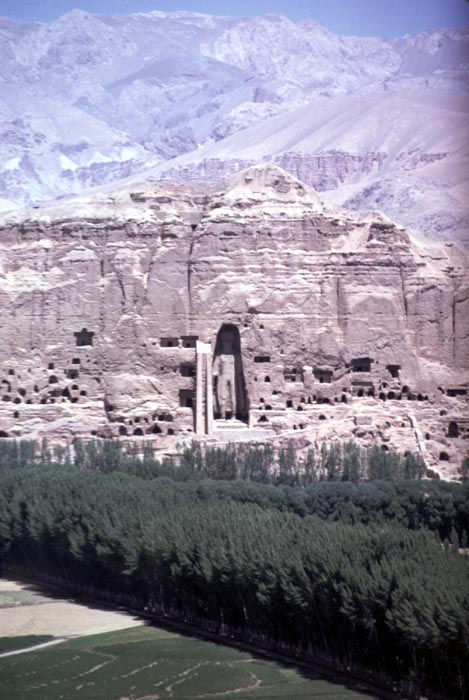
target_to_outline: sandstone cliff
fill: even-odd
[[[147,183],[13,214],[0,220],[0,301],[2,312],[0,355],[0,437],[50,436],[52,440],[70,440],[77,436],[128,436],[136,440],[146,437],[167,450],[194,433],[195,340],[214,344],[224,323],[238,332],[247,410],[239,418],[246,421],[243,437],[295,437],[304,441],[354,437],[366,445],[374,441],[398,449],[422,450],[428,465],[444,474],[456,473],[464,451],[469,370],[469,300],[466,255],[453,244],[420,242],[377,212],[362,216],[325,205],[316,192],[277,167],[270,165],[249,167],[223,185],[205,186]],[[215,437],[231,435],[236,424],[216,421]]]

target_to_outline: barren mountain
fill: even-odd
[[[462,96],[468,85],[468,30],[441,30],[391,41],[374,38],[336,36],[312,19],[296,22],[280,15],[249,18],[215,17],[187,12],[100,16],[76,10],[48,24],[0,20],[0,136],[0,208],[6,209],[74,193],[148,171],[149,176],[217,178],[254,162],[271,159],[321,190],[332,190],[336,201],[355,207],[379,207],[406,224],[462,240],[468,228],[465,218],[467,135],[464,119],[468,107]]]
[[[381,209],[404,225],[463,241],[469,238],[468,132],[467,119],[469,96],[465,95],[424,91],[414,93],[383,91],[370,91],[364,94],[318,98],[300,109],[272,118],[215,143],[161,165],[152,172],[155,178],[194,180],[215,180],[258,162],[272,161],[320,191],[328,191],[328,198],[351,209]]]

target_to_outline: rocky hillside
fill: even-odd
[[[232,427],[248,439],[301,438],[303,446],[331,439],[357,439],[361,444],[421,452],[430,468],[442,474],[457,475],[469,434],[467,415],[469,377],[467,260],[456,244],[421,242],[381,215],[359,216],[326,204],[315,191],[273,165],[251,167],[218,187],[145,182],[59,204],[13,213],[0,220],[0,305],[3,310],[0,339],[0,438],[48,435],[51,440],[69,440],[76,436],[147,438],[165,450],[193,437],[197,340],[207,345],[215,383],[219,342],[224,332],[234,338],[237,363],[234,370],[243,394],[240,422]],[[214,433],[232,439],[232,429],[222,424]]]
[[[317,98],[313,103],[253,126],[214,144],[210,144],[155,168],[148,177],[178,180],[215,180],[258,162],[273,162],[290,172],[319,191],[327,191],[329,199],[354,210],[377,209],[384,211],[400,224],[461,241],[469,242],[468,187],[469,160],[467,156],[469,96],[456,94],[443,95],[426,91],[411,93],[373,90],[363,94]]]
[[[48,25],[0,19],[0,207],[6,209],[80,191],[149,171],[149,177],[217,178],[257,161],[273,160],[318,189],[332,191],[336,201],[358,208],[377,206],[408,225],[462,240],[467,234],[467,104],[462,96],[468,88],[467,54],[468,30],[441,30],[395,40],[337,36],[313,20],[294,21],[275,15],[253,18],[225,18],[184,12],[102,16],[74,10]]]

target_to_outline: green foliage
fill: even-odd
[[[461,473],[463,481],[465,481],[469,480],[469,456],[465,456],[463,460],[461,466]]]
[[[352,440],[296,453],[291,442],[276,452],[268,445],[230,444],[224,447],[207,447],[198,442],[182,449],[179,458],[158,460],[150,444],[75,440],[72,452],[29,441],[0,440],[0,561],[17,563],[115,597],[124,596],[132,603],[223,632],[229,631],[260,645],[286,645],[290,650],[348,664],[368,665],[395,678],[417,679],[449,697],[462,698],[468,691],[464,674],[468,664],[469,615],[468,560],[457,553],[469,540],[469,484],[421,481],[425,467],[420,455],[402,455],[376,447],[363,451]]]
[[[50,449],[45,437],[39,446],[33,441],[0,440],[0,467],[18,467],[36,464],[46,466],[53,464],[68,466],[72,463],[80,469],[108,472],[121,471],[150,480],[164,475],[179,480],[197,479],[246,480],[292,486],[300,485],[304,486],[320,481],[350,481],[356,484],[366,479],[372,480],[421,479],[425,472],[425,464],[420,454],[406,453],[404,457],[393,451],[385,452],[376,445],[367,451],[358,447],[355,441],[323,443],[317,452],[311,447],[304,453],[296,452],[291,442],[276,452],[270,444],[261,445],[245,443],[231,444],[221,447],[205,446],[198,441],[183,447],[181,453],[173,458],[157,459],[153,445],[147,443],[123,442],[116,440],[75,440],[71,449],[58,445]],[[468,471],[463,467],[463,475]]]
[[[299,476],[295,450],[291,442],[289,442],[286,448],[280,448],[278,456],[278,472],[277,483],[295,485],[299,483]]]
[[[369,451],[368,456],[368,476],[370,480],[376,480],[398,478],[401,476],[401,456],[394,452],[385,451],[375,444]]]
[[[350,481],[355,484],[358,484],[361,479],[362,459],[361,451],[354,441],[351,440],[344,444],[343,455],[343,468],[342,479],[345,481]]]
[[[317,481],[317,470],[316,457],[315,452],[313,448],[309,448],[307,451],[304,463],[304,469],[300,477],[302,485],[310,484]]]
[[[13,468],[35,463],[38,455],[37,443],[33,440],[10,440],[0,439],[0,468],[10,467]]]
[[[106,591],[117,601],[121,595],[135,606],[142,606],[225,633],[232,633],[261,645],[273,645],[337,662],[367,666],[397,678],[417,677],[427,686],[444,691],[446,697],[462,698],[467,689],[469,621],[468,560],[451,544],[468,532],[469,485],[412,481],[380,481],[361,484],[326,479],[307,486],[261,484],[250,481],[195,480],[176,483],[167,477],[146,480],[131,474],[42,465],[3,470],[0,480],[0,538],[2,558],[86,587],[92,592]],[[201,455],[195,452],[189,456],[201,464]],[[231,471],[236,463],[227,461],[225,469]]]
[[[37,645],[46,642],[52,641],[55,638],[51,635],[22,635],[24,636],[8,637],[0,637],[0,654]]]

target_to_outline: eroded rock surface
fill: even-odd
[[[467,399],[469,376],[469,298],[466,254],[454,244],[420,242],[377,212],[361,216],[326,205],[313,190],[273,165],[251,167],[217,187],[146,183],[4,217],[0,222],[0,301],[2,312],[0,355],[0,437],[49,437],[53,441],[71,441],[75,436],[128,437],[135,440],[149,439],[166,451],[194,434],[196,339],[214,346],[221,327],[234,326],[239,333],[247,407],[240,417],[242,437],[296,436],[304,442],[354,437],[364,446],[376,442],[396,449],[421,451],[436,474],[457,476],[468,434]],[[215,438],[226,436],[224,416],[216,416]]]

